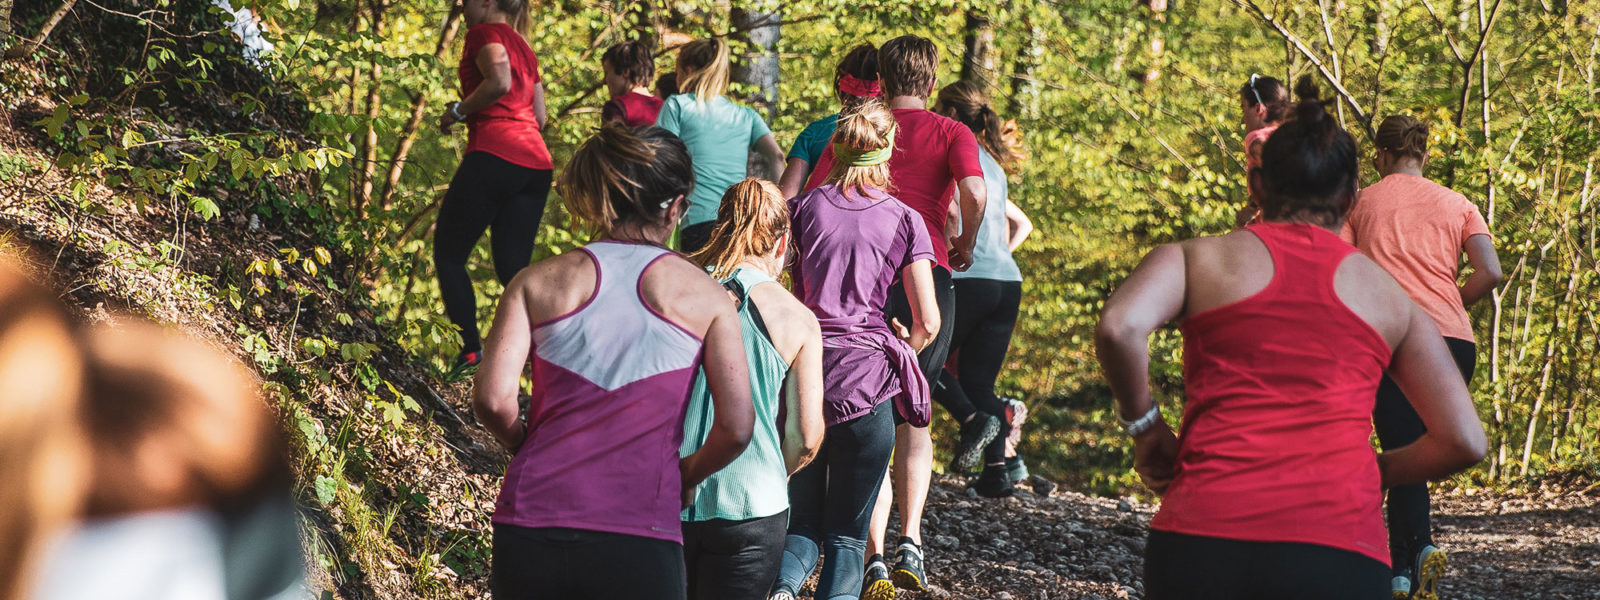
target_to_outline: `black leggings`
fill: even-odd
[[[715,220],[686,226],[681,228],[679,234],[679,247],[681,252],[686,255],[694,253],[705,247],[709,243],[711,234],[715,226]]]
[[[697,600],[765,600],[777,576],[784,549],[789,518],[788,510],[773,516],[737,521],[719,519],[683,522],[684,552],[687,569],[689,598]]]
[[[955,303],[958,308],[951,341],[951,353],[954,358],[956,373],[942,368],[933,387],[933,397],[959,422],[964,422],[978,410],[1001,419],[1002,431],[984,450],[985,465],[1004,463],[1005,440],[1011,426],[1005,418],[1005,405],[993,391],[1018,318],[1021,296],[1021,282],[961,278],[954,280]]]
[[[508,283],[515,274],[529,264],[552,180],[552,171],[525,168],[486,152],[471,152],[464,157],[450,184],[436,220],[433,257],[447,317],[460,329],[463,352],[479,351],[481,347],[477,324],[477,306],[473,286],[466,267],[469,256],[486,229],[491,230],[491,249],[496,274],[502,284]]]
[[[823,555],[823,567],[815,597],[819,600],[857,597],[861,590],[864,567],[866,537],[872,512],[888,466],[895,441],[892,402],[885,400],[863,416],[826,428],[823,446],[814,460],[790,478],[791,519],[776,587],[796,595],[817,565],[819,550]]]
[[[1425,545],[1432,545],[1429,492],[1426,482],[1392,487],[1387,492],[1387,518],[1393,573],[1398,574],[1413,567],[1417,554]],[[1385,375],[1378,388],[1373,416],[1374,427],[1381,446],[1385,450],[1395,449],[1413,443],[1425,433],[1426,429],[1419,416],[1394,381]],[[1444,340],[1464,380],[1470,383],[1475,367],[1475,343],[1446,336]]]
[[[932,270],[936,299],[940,314],[940,328],[934,340],[918,354],[918,364],[930,384],[936,381],[949,355],[956,318],[956,293],[950,272],[943,267],[934,266]],[[889,304],[885,312],[889,318],[898,320],[909,329],[913,323],[910,302],[902,282],[895,282],[889,290]],[[896,411],[894,416],[895,424],[905,423],[906,419]]]
[[[1145,600],[1276,600],[1287,598],[1306,600],[1385,600],[1390,598],[1390,573],[1380,561],[1358,553],[1314,544],[1240,541],[1151,530],[1145,552]]]
[[[492,569],[489,583],[494,600],[541,600],[575,598],[594,600],[634,600],[640,598],[661,598],[671,600],[686,600],[683,546],[675,542],[628,535],[562,528],[531,528],[497,524],[493,526]]]

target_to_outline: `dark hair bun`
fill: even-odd
[[[1294,90],[1299,99],[1295,112],[1298,119],[1310,124],[1318,123],[1327,116],[1326,110],[1320,96],[1321,91],[1310,74],[1300,76],[1295,85]]]

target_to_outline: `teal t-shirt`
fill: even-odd
[[[708,101],[702,101],[692,94],[677,94],[665,100],[657,119],[656,125],[675,134],[685,143],[693,164],[695,179],[684,224],[693,225],[715,220],[722,196],[730,186],[746,177],[750,151],[759,139],[770,133],[769,127],[756,111],[720,96]]]
[[[740,304],[739,311],[743,340],[748,362],[755,421],[750,443],[740,456],[700,484],[694,503],[682,513],[681,520],[695,522],[714,519],[743,520],[773,516],[789,508],[786,467],[778,429],[778,417],[782,391],[789,367],[767,336],[757,324],[759,308],[749,302],[749,289],[774,279],[754,269],[738,269],[730,279]],[[680,456],[688,456],[703,445],[714,421],[714,410],[703,369],[697,373],[689,398]]]
[[[952,277],[958,279],[982,279],[1011,282],[1022,282],[1021,273],[1014,260],[1008,244],[1009,225],[1005,216],[1008,203],[1008,185],[1006,174],[1000,164],[985,150],[980,146],[979,152],[980,163],[987,190],[987,203],[974,248],[971,265],[968,270],[953,272]]]
[[[836,113],[814,121],[804,128],[795,141],[787,155],[788,158],[799,158],[806,161],[810,168],[815,168],[824,150],[828,145],[837,127],[838,114]]]

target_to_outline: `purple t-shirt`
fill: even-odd
[[[863,415],[884,400],[897,395],[909,396],[908,401],[926,403],[926,381],[909,382],[904,365],[909,362],[913,376],[920,379],[910,347],[894,337],[883,309],[887,304],[889,288],[904,267],[918,260],[935,261],[935,255],[921,216],[888,194],[875,197],[848,196],[832,184],[817,187],[790,200],[791,231],[800,255],[793,273],[797,297],[820,319],[824,341],[825,422],[830,426]]]

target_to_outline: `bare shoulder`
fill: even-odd
[[[669,320],[699,335],[703,335],[717,317],[733,314],[733,302],[726,291],[701,268],[679,254],[669,253],[655,260],[643,273],[639,294],[649,306]]]
[[[1340,300],[1355,314],[1374,328],[1393,347],[1404,337],[1410,322],[1413,302],[1401,286],[1387,271],[1361,252],[1353,252],[1342,261],[1335,274],[1335,290]]]
[[[820,342],[820,326],[814,314],[780,284],[776,282],[758,284],[750,290],[750,300],[761,315],[773,344],[785,361],[792,363],[806,344]]]
[[[531,317],[536,322],[546,320],[570,312],[585,303],[593,296],[597,282],[594,261],[584,252],[576,250],[539,261],[521,270],[506,287],[506,294],[521,297],[526,303]]]

